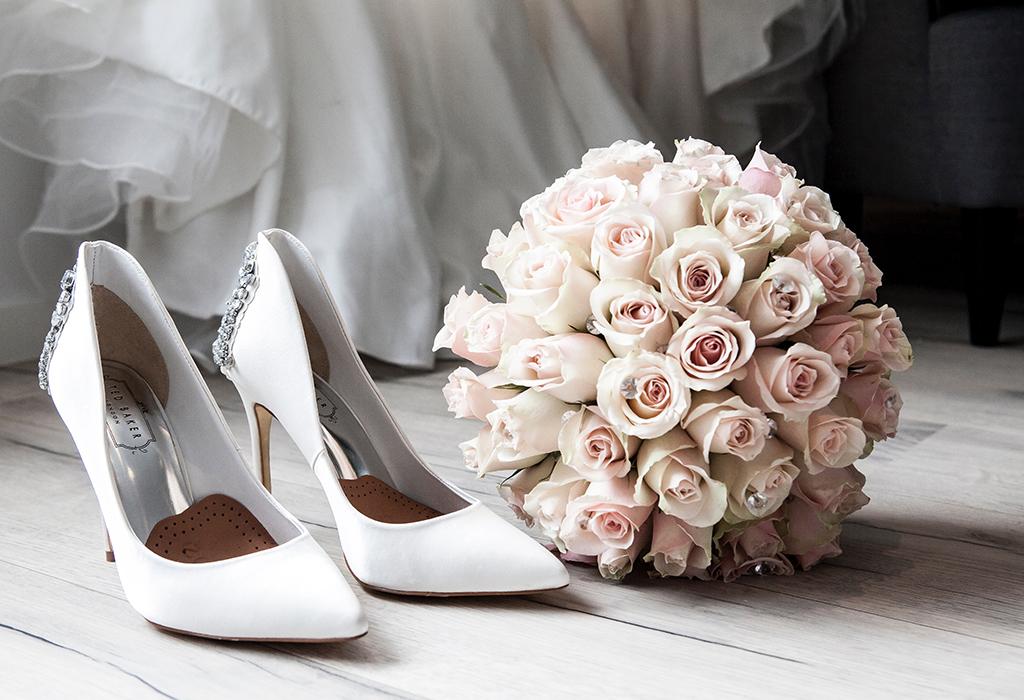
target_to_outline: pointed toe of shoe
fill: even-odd
[[[562,562],[550,551],[527,535],[508,523],[502,521],[503,528],[493,551],[494,555],[486,564],[490,572],[491,585],[489,590],[480,592],[505,593],[524,593],[537,592],[563,588],[570,583],[569,574]]]

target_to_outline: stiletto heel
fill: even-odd
[[[269,493],[272,489],[270,451],[270,440],[273,415],[266,408],[259,404],[253,404],[251,409],[250,422],[250,429],[253,434],[253,462],[259,465],[259,473],[261,482]]]
[[[99,503],[108,561],[114,561],[128,601],[145,618],[162,629],[218,639],[273,641],[333,641],[361,636],[368,627],[360,605],[338,569],[305,528],[260,487],[242,457],[213,398],[145,273],[131,255],[110,243],[82,243],[75,268],[66,273],[39,364],[39,383],[51,396],[76,445]]]
[[[346,564],[363,586],[393,593],[417,595],[479,595],[529,593],[560,588],[570,583],[566,568],[542,546],[469,495],[439,479],[417,455],[393,419],[352,344],[320,272],[309,251],[288,232],[273,230],[260,233],[255,244],[247,248],[237,287],[214,348],[214,358],[248,405],[255,454],[262,473],[269,470],[268,416],[272,414],[291,437],[323,487],[336,521]]]

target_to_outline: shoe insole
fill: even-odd
[[[223,560],[245,555],[275,547],[277,543],[252,513],[243,505],[231,497],[221,494],[213,494],[202,499],[178,514],[167,517],[157,523],[146,540],[146,546],[155,553],[169,560],[184,563],[203,563]]]
[[[438,511],[410,498],[373,476],[364,475],[354,479],[338,479],[341,487],[352,506],[364,515],[379,522],[401,524],[421,521],[442,515]]]

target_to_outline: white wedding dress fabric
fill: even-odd
[[[520,203],[577,163],[584,150],[626,138],[655,141],[671,159],[673,138],[701,136],[742,154],[763,137],[774,149],[797,142],[813,150],[824,136],[811,127],[816,110],[813,79],[836,53],[848,31],[841,0],[526,0],[369,0],[276,2],[253,0],[78,0],[74,3],[0,0],[0,324],[0,358],[17,354],[15,337],[33,327],[36,309],[52,302],[52,287],[81,239],[104,237],[120,241],[141,261],[171,310],[203,320],[220,315],[245,245],[259,229],[277,226],[293,231],[310,249],[321,266],[359,349],[379,359],[412,367],[428,367],[443,302],[455,289],[489,280],[478,264],[491,230],[512,225]],[[770,135],[761,124],[765,108],[777,115]],[[48,312],[37,323],[43,333]]]

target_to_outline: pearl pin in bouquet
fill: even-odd
[[[876,304],[882,275],[862,242],[843,223],[826,193],[799,180],[794,169],[758,147],[747,167],[711,143],[692,138],[679,142],[671,163],[651,144],[623,141],[586,153],[579,166],[521,205],[521,222],[492,234],[482,265],[495,273],[504,291],[488,289],[498,301],[462,289],[450,299],[436,344],[485,369],[481,374],[464,367],[452,371],[443,394],[456,417],[482,421],[479,435],[461,446],[467,467],[479,473],[512,472],[498,488],[517,516],[549,537],[567,559],[595,564],[605,578],[619,579],[644,562],[654,575],[732,580],[744,574],[790,574],[839,553],[841,521],[867,503],[863,475],[852,465],[880,441],[895,435],[902,402],[890,374],[910,368],[913,352],[894,310]]]

